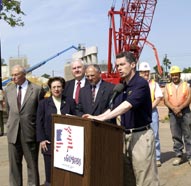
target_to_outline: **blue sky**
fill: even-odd
[[[26,1],[22,0],[22,9],[27,14],[23,18],[25,25],[24,27],[20,27],[12,28],[4,22],[0,21],[0,35],[2,47],[2,57],[8,62],[9,57],[15,57],[24,55],[28,57],[28,61],[31,66],[43,61],[61,51],[73,45],[78,46],[79,42],[86,47],[97,46],[99,51],[98,56],[98,61],[107,60],[109,19],[107,15],[112,5],[113,0],[61,0],[38,0]],[[161,63],[166,53],[173,65],[178,65],[182,68],[186,68],[190,66],[191,56],[191,39],[190,35],[191,31],[191,23],[190,21],[191,13],[190,9],[191,5],[191,1],[158,0],[155,13],[148,40],[154,44],[157,49]],[[70,59],[72,54],[76,50],[71,50],[56,58],[33,72],[36,75],[41,75],[45,73],[50,74],[54,71],[54,75],[63,75],[63,69],[64,63]],[[140,61],[148,61],[153,67],[156,63],[153,51],[151,48],[145,45],[140,58]],[[116,9],[117,11],[121,5],[122,0],[117,0]]]

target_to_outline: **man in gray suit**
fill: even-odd
[[[27,164],[28,178],[28,186],[39,186],[38,158],[38,154],[39,146],[36,140],[36,113],[39,100],[42,96],[42,91],[41,87],[36,85],[32,83],[26,79],[26,72],[24,68],[19,65],[15,65],[12,69],[12,81],[14,82],[5,89],[5,99],[6,107],[8,115],[7,126],[8,149],[9,155],[9,178],[10,186],[23,186],[22,173],[22,160],[24,155]]]

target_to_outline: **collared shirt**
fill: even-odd
[[[21,86],[22,87],[21,92],[21,106],[23,104],[24,98],[25,97],[28,86],[28,81],[27,80],[21,85],[17,85],[17,94],[18,96],[19,86]]]
[[[85,82],[86,80],[85,75],[80,81],[80,86],[81,88],[85,86]],[[75,80],[75,84],[73,94],[73,99],[75,99],[75,96],[76,90],[78,83],[77,85],[78,81],[79,80]]]
[[[57,114],[60,114],[61,116],[61,109],[60,111],[61,107],[61,97],[57,97],[59,98],[52,96],[54,104],[55,104],[57,110]]]
[[[115,101],[114,105],[115,107],[119,105],[121,103],[126,100],[128,102],[132,105],[132,108],[121,116],[121,125],[128,129],[136,128],[145,126],[151,123],[152,121],[152,105],[151,101],[150,90],[148,82],[146,80],[139,76],[140,75],[136,72],[134,76],[125,87],[125,91],[118,96]]]

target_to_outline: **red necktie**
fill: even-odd
[[[21,92],[22,86],[19,86],[19,88],[17,97],[17,101],[19,112],[21,108],[21,96],[22,96]]]
[[[81,87],[80,86],[81,82],[79,81],[78,80],[77,85],[75,95],[75,101],[77,105],[79,101],[79,92]]]

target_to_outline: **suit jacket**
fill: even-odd
[[[57,110],[53,100],[52,96],[40,101],[39,104],[37,114],[37,121],[36,119],[37,127],[37,141],[41,142],[42,141],[46,140],[51,141],[52,118],[52,114],[56,114],[57,112]],[[60,110],[61,112],[61,114],[70,114],[75,115],[75,104],[73,99],[62,97]]]
[[[5,99],[6,107],[8,115],[7,126],[7,134],[8,142],[11,143],[15,144],[16,142],[19,130],[19,127],[21,127],[26,142],[32,142],[36,141],[36,115],[38,103],[41,98],[42,94],[42,89],[41,87],[30,82],[29,81],[27,90],[24,99],[23,103],[19,112],[17,102],[17,89],[15,84],[12,84],[8,86],[5,90]]]
[[[114,84],[109,83],[103,80],[102,81],[98,90],[97,95],[94,103],[92,106],[92,92],[90,84],[80,89],[79,102],[79,111],[77,111],[77,115],[80,116],[81,116],[84,114],[98,115],[102,113],[108,109],[110,98],[111,98],[114,86]]]
[[[67,81],[65,85],[65,87],[63,93],[63,94],[65,97],[69,97],[73,99],[73,95],[75,84],[75,79],[74,79]],[[85,86],[89,84],[88,80],[86,78],[85,85]]]

